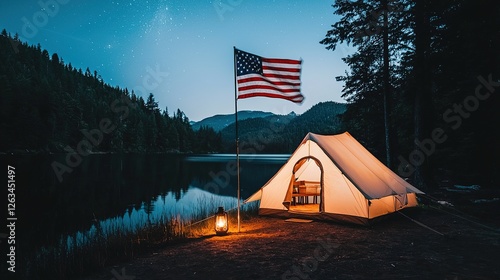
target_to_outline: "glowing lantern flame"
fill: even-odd
[[[227,234],[229,228],[228,225],[228,216],[227,212],[224,211],[223,207],[219,207],[218,210],[215,215],[215,231],[217,235]]]

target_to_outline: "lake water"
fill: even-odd
[[[15,194],[16,244],[20,250],[34,250],[60,242],[61,238],[87,233],[95,228],[97,222],[104,228],[113,228],[113,224],[125,228],[134,228],[148,222],[153,222],[163,215],[189,219],[203,207],[219,205],[229,209],[236,207],[237,181],[234,155],[156,155],[120,154],[89,155],[83,158],[81,162],[63,174],[59,180],[53,168],[55,161],[66,165],[66,154],[59,155],[0,155],[0,161],[5,171],[8,165],[15,167]],[[286,161],[290,155],[240,155],[240,182],[242,199],[247,198],[269,180]],[[217,209],[206,209],[210,215]],[[2,247],[6,244],[2,239]]]

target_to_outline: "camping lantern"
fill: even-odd
[[[228,231],[228,216],[227,212],[225,212],[223,207],[218,207],[218,211],[215,214],[215,231],[217,235],[219,235],[226,234]]]

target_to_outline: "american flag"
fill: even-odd
[[[300,78],[302,60],[266,58],[242,51],[235,48],[236,71],[237,87],[238,91],[237,98],[240,99],[254,97],[259,97],[282,98],[297,103],[301,103],[304,98],[300,91],[300,87],[301,83]]]

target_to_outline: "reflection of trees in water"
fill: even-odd
[[[74,235],[76,231],[87,231],[92,225],[94,219],[102,220],[130,213],[143,207],[148,214],[154,212],[154,202],[159,195],[166,196],[170,191],[178,201],[191,186],[203,189],[206,184],[213,181],[213,175],[226,170],[227,162],[185,162],[182,155],[157,155],[123,154],[89,155],[70,173],[66,173],[62,182],[57,179],[51,165],[55,159],[64,164],[66,155],[2,156],[10,164],[16,166],[17,173],[16,204],[20,227],[18,231],[19,245],[28,250],[56,243],[62,235]],[[255,164],[241,161],[242,172],[241,176],[242,198],[246,198],[263,185],[279,168],[282,164]],[[219,195],[236,196],[236,176],[230,176],[229,185],[224,188],[219,188]]]
[[[191,185],[192,186],[212,192],[220,195],[231,196],[236,196],[237,192],[237,175],[231,175],[232,170],[227,171],[227,162],[189,162],[189,170],[193,171]],[[240,160],[241,171],[240,176],[241,197],[244,198],[248,197],[265,184],[278,170],[281,166],[282,162],[277,164],[249,162],[250,161]],[[210,183],[218,185],[218,192],[211,187],[207,187]],[[228,183],[224,184],[227,180],[229,178]]]
[[[60,235],[74,232],[87,230],[91,227],[94,217],[100,220],[121,215],[134,209],[139,210],[143,205],[147,213],[154,211],[152,202],[160,194],[165,194],[172,190],[179,197],[188,189],[190,180],[182,166],[182,159],[178,156],[156,155],[128,155],[92,155],[85,157],[80,166],[74,168],[72,172],[65,175],[63,182],[58,181],[51,167],[54,158],[50,156],[17,156],[11,160],[19,169],[19,176],[24,182],[19,182],[18,199],[19,219],[22,223],[23,229],[20,233],[30,234],[29,239],[29,247],[56,242]],[[57,160],[64,162],[65,155],[60,155]],[[39,235],[33,236],[32,232],[39,232]]]

